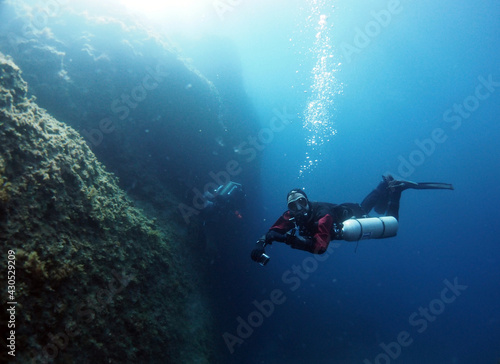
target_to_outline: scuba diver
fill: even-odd
[[[219,247],[218,241],[225,240],[228,238],[221,235],[221,225],[232,231],[238,229],[242,223],[243,218],[242,214],[242,210],[245,206],[245,193],[242,185],[232,181],[220,186],[213,192],[206,191],[204,195],[204,207],[201,212],[202,226],[200,241],[205,241],[205,248],[210,252],[217,254]],[[226,235],[228,230],[223,230]]]
[[[326,251],[331,240],[339,240],[356,241],[369,238],[382,238],[395,236],[398,228],[399,212],[401,193],[407,189],[444,189],[453,190],[452,184],[427,182],[423,183],[395,180],[392,175],[382,177],[383,181],[371,192],[364,199],[361,204],[353,203],[344,203],[339,205],[323,202],[313,202],[309,200],[305,192],[301,189],[293,189],[287,195],[287,203],[288,209],[276,222],[265,235],[260,238],[251,253],[251,259],[265,266],[269,260],[269,256],[265,254],[265,246],[270,244],[274,241],[285,243],[293,248],[310,252],[314,254],[322,254]],[[386,216],[371,218],[367,215],[373,208],[377,213]]]
[[[245,194],[242,185],[232,181],[229,182],[220,186],[212,193],[206,191],[204,195],[205,203],[203,214],[204,220],[222,220],[226,218],[228,214],[233,215],[240,219],[243,218],[239,210],[244,206],[245,200]]]

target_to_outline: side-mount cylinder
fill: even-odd
[[[371,239],[386,238],[396,236],[398,228],[398,223],[397,219],[391,216],[386,216],[382,217],[378,217],[354,219],[349,219],[343,222],[343,227],[341,233],[341,239],[348,241],[356,241],[366,239]]]

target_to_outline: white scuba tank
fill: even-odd
[[[342,235],[342,240],[351,241],[356,241],[366,239],[386,238],[396,236],[398,228],[398,223],[397,219],[391,216],[386,216],[382,217],[363,218],[355,219],[349,219],[343,222]]]

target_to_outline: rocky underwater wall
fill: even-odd
[[[160,225],[143,214],[117,185],[117,179],[104,168],[79,134],[72,128],[56,120],[27,96],[27,85],[13,61],[0,54],[0,232],[0,260],[15,262],[15,269],[9,270],[13,289],[9,292],[2,286],[2,302],[18,302],[10,305],[11,311],[2,310],[0,326],[5,329],[11,322],[15,346],[11,348],[17,362],[22,363],[113,363],[137,362],[150,363],[211,363],[210,322],[199,287],[198,278],[179,247],[188,244],[175,226]],[[0,276],[3,285],[7,281],[7,269],[1,269]],[[1,363],[13,358],[3,350]],[[3,341],[9,337],[2,337],[2,347],[10,344]]]
[[[77,3],[44,11],[27,5],[6,7],[5,21],[0,26],[0,51],[11,56],[23,71],[23,76],[30,86],[30,92],[37,97],[37,103],[57,118],[76,129],[85,139],[100,161],[119,177],[121,186],[136,198],[154,203],[156,208],[169,209],[170,205],[165,200],[165,185],[179,195],[184,195],[187,202],[192,200],[194,188],[202,189],[208,183],[216,183],[209,173],[227,170],[227,162],[234,160],[244,166],[235,178],[240,182],[258,179],[257,159],[248,146],[249,137],[255,137],[259,131],[258,121],[248,104],[242,85],[230,67],[222,65],[211,76],[217,80],[209,80],[195,68],[189,60],[184,59],[168,39],[152,33],[134,22],[119,18],[118,9],[110,9],[110,16],[95,15],[87,11],[75,9]],[[227,79],[230,92],[218,92],[222,85],[215,86],[215,81]]]
[[[54,356],[56,362],[101,362],[200,363],[216,361],[212,341],[219,336],[208,336],[213,325],[209,305],[217,305],[217,287],[225,285],[225,276],[248,259],[248,254],[241,255],[241,243],[253,239],[252,216],[259,208],[259,158],[262,148],[259,122],[244,88],[241,66],[236,49],[223,38],[192,43],[200,71],[167,39],[123,18],[112,5],[102,1],[102,6],[110,8],[107,16],[87,12],[85,2],[42,2],[18,0],[0,3],[0,50],[10,58],[2,57],[0,149],[0,240],[3,258],[7,259],[9,250],[16,250],[18,307],[17,353],[43,361]],[[222,183],[228,177],[242,184],[252,203],[214,223],[211,229],[200,228],[203,217],[201,193]],[[225,269],[216,270],[220,261]]]

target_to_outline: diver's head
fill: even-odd
[[[292,214],[295,218],[301,220],[308,217],[310,210],[310,205],[306,193],[301,189],[293,189],[288,193],[287,198],[287,204],[288,208]]]

